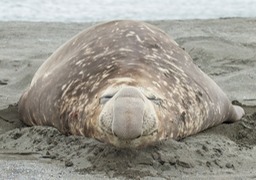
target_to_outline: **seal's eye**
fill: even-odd
[[[162,101],[162,99],[156,97],[155,95],[151,94],[148,96],[147,95],[148,100],[149,100],[158,105],[161,105]]]
[[[99,102],[100,104],[104,104],[108,101],[114,96],[112,95],[107,95],[100,97]]]
[[[157,99],[155,95],[151,94],[146,97],[150,100],[156,100]]]

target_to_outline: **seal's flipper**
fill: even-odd
[[[239,106],[235,105],[231,106],[233,107],[233,111],[231,112],[230,117],[226,122],[232,122],[230,123],[235,122],[241,120],[241,119],[245,114],[245,112],[243,108]]]

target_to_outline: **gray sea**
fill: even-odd
[[[206,19],[232,17],[256,17],[256,0],[0,0],[0,21],[43,21],[50,22],[54,21],[63,22],[83,22],[100,21],[116,19],[126,19],[149,20],[185,19]]]

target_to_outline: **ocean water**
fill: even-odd
[[[0,21],[43,21],[50,22],[54,21],[63,22],[87,22],[120,19],[154,20],[179,19],[205,19],[231,17],[256,17],[256,0],[179,0],[101,0],[0,0]]]

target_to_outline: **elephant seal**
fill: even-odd
[[[78,34],[55,51],[42,65],[36,73],[29,88],[23,93],[18,104],[19,112],[24,123],[31,125],[42,125],[55,127],[61,132],[68,135],[80,135],[94,138],[100,141],[108,143],[118,147],[143,147],[169,138],[180,139],[226,121],[233,122],[239,120],[245,112],[241,107],[233,106],[224,93],[213,81],[194,64],[190,56],[173,40],[165,33],[156,27],[146,23],[127,20],[122,21],[114,21],[94,26]]]

